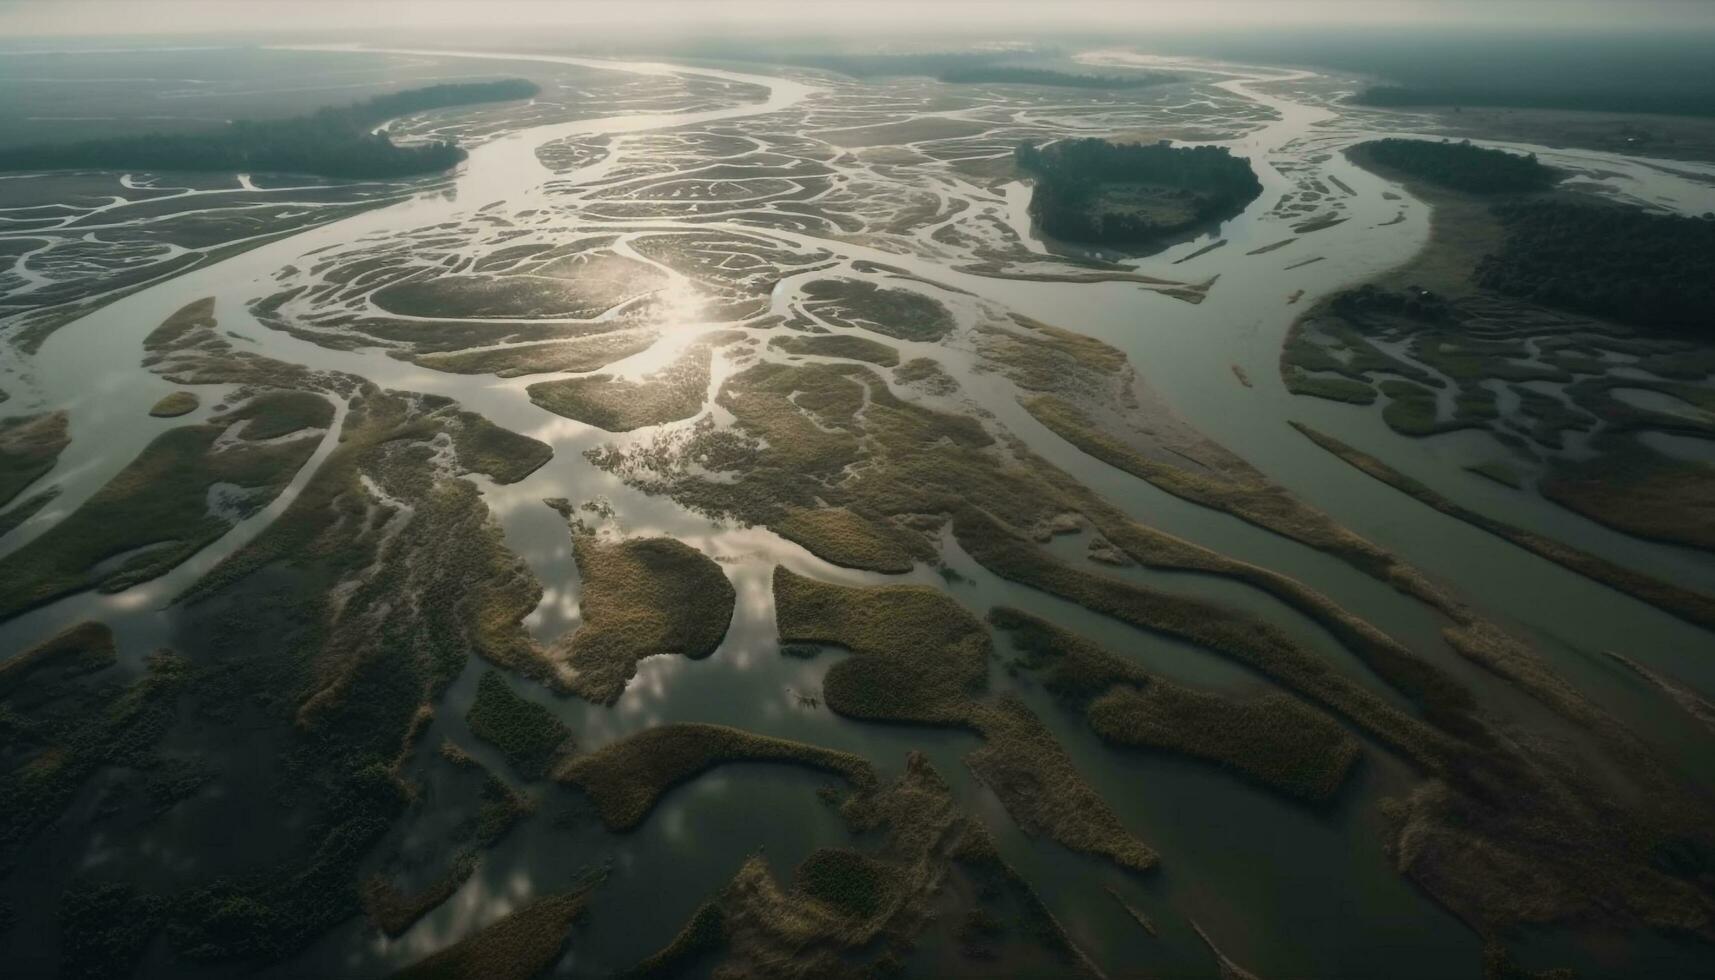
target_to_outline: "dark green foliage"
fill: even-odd
[[[458,942],[393,975],[398,980],[530,980],[543,974],[560,957],[575,921],[585,912],[587,888],[573,893],[543,897],[464,938]]]
[[[1548,189],[1559,179],[1559,172],[1540,163],[1533,154],[1526,156],[1475,146],[1468,141],[1430,140],[1387,138],[1362,144],[1354,149],[1374,162],[1441,186],[1472,193],[1526,192]]]
[[[301,173],[350,178],[400,177],[446,170],[464,158],[464,152],[450,141],[405,147],[372,130],[387,119],[440,108],[530,98],[539,90],[531,82],[515,80],[438,85],[385,95],[343,107],[329,107],[312,114],[280,120],[240,120],[210,132],[148,135],[22,147],[0,151],[0,170],[145,168],[154,170]]]
[[[1014,152],[1018,167],[1037,178],[1029,212],[1045,233],[1062,240],[1120,245],[1136,244],[1238,214],[1261,193],[1262,186],[1248,162],[1221,146],[1175,147],[1168,144],[1119,144],[1096,138],[1061,141],[1040,149],[1025,141]],[[1141,208],[1112,208],[1103,200],[1121,186],[1153,190],[1153,202]]]
[[[117,883],[96,884],[75,882],[61,898],[59,914],[62,958],[60,976],[82,980],[101,980],[127,977],[134,973],[139,959],[149,941],[161,927],[165,902],[156,896],[138,895],[131,887]]]
[[[843,848],[823,848],[812,853],[796,870],[797,885],[804,893],[853,918],[866,919],[881,910],[886,898],[887,878],[872,859],[856,851]]]
[[[1523,201],[1499,205],[1493,210],[1505,228],[1504,246],[1478,263],[1475,279],[1481,287],[1540,303],[1705,340],[1715,340],[1715,220],[1649,213],[1635,208],[1551,201]]]
[[[615,831],[630,830],[641,823],[666,791],[719,765],[743,762],[770,762],[790,764],[841,775],[860,789],[874,788],[875,774],[868,761],[852,754],[753,733],[724,726],[701,724],[666,724],[611,743],[597,751],[576,757],[556,771],[557,780],[580,787],[593,798],[604,825]]]
[[[473,734],[500,749],[515,770],[528,778],[537,779],[545,774],[549,764],[570,738],[570,733],[549,710],[517,695],[498,672],[488,669],[479,681],[476,698],[466,716],[466,721]]]

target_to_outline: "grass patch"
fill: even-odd
[[[559,959],[575,922],[586,912],[589,887],[576,892],[539,898],[435,954],[394,974],[394,980],[530,980],[543,974]]]
[[[195,393],[187,391],[176,391],[164,396],[153,405],[149,411],[149,415],[160,418],[174,418],[188,414],[199,407],[200,399]]]
[[[863,280],[840,278],[814,280],[803,286],[806,307],[822,319],[839,326],[860,328],[901,340],[919,342],[938,341],[953,330],[956,323],[950,311],[937,300],[909,289],[885,287]]]
[[[796,884],[800,891],[846,916],[857,919],[867,919],[881,911],[887,898],[890,876],[876,861],[861,853],[847,848],[821,848],[809,855],[795,870]]]
[[[772,524],[772,529],[783,537],[800,545],[818,557],[837,565],[892,574],[908,573],[913,567],[913,555],[893,532],[844,508],[828,507],[819,509],[797,508],[788,511],[786,516]]]
[[[566,644],[563,662],[572,671],[563,686],[592,701],[611,704],[619,698],[641,659],[656,655],[683,655],[697,660],[714,652],[727,632],[737,595],[719,565],[695,549],[671,538],[633,539],[607,544],[587,536],[574,537],[574,555],[584,582],[579,599],[583,622]]]
[[[615,432],[668,423],[692,417],[702,409],[709,388],[711,348],[705,343],[692,344],[670,364],[636,382],[603,374],[530,384],[527,391],[534,404],[559,415]]]
[[[984,687],[991,648],[988,632],[976,618],[940,590],[915,584],[855,589],[821,582],[777,566],[773,579],[777,623],[782,641],[836,645],[856,653],[832,667],[824,678],[823,694],[830,708],[843,715],[866,720],[960,725],[966,721],[970,699]]]
[[[1287,695],[1273,694],[1245,701],[1217,696],[1156,680],[1144,690],[1116,688],[1089,705],[1089,724],[1105,741],[1130,747],[1168,750],[1217,762],[1272,788],[1309,801],[1327,801],[1344,782],[1359,754],[1359,745],[1342,727]]]
[[[549,710],[514,693],[504,677],[496,671],[487,670],[479,681],[476,696],[465,718],[472,734],[501,750],[515,771],[531,780],[545,775],[554,759],[562,752],[570,749],[571,733]]]
[[[314,438],[260,445],[243,439],[215,451],[225,425],[203,424],[170,429],[153,440],[137,458],[68,517],[0,562],[0,620],[89,587],[113,593],[163,574],[227,532],[241,518],[257,511],[279,494],[317,447]],[[210,506],[217,498],[224,506]]]
[[[560,764],[554,775],[558,781],[580,788],[591,797],[606,828],[624,832],[640,825],[665,792],[720,765],[754,762],[786,763],[842,776],[858,788],[874,787],[877,776],[868,762],[853,754],[756,734],[724,726],[701,724],[667,724],[646,730]]]
[[[655,331],[623,331],[577,339],[525,344],[475,350],[416,354],[410,358],[414,363],[440,371],[458,374],[491,374],[506,378],[545,373],[580,373],[597,370],[617,361],[643,352],[654,346],[659,337]]]
[[[59,455],[69,443],[68,418],[64,412],[52,412],[29,416],[0,419],[0,507],[7,505],[27,487],[52,469]]]
[[[777,337],[770,342],[770,346],[790,355],[829,357],[860,361],[884,367],[894,367],[901,362],[896,348],[862,337],[845,334],[814,335]]]

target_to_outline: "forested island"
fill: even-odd
[[[1633,208],[1547,199],[1507,202],[1492,209],[1506,231],[1500,251],[1482,257],[1474,279],[1483,288],[1532,301],[1701,340],[1715,340],[1715,219],[1650,213]]]
[[[1119,144],[1096,138],[1060,141],[1041,148],[1025,141],[1014,150],[1017,167],[1036,179],[1029,212],[1044,234],[1064,241],[1120,246],[1137,245],[1239,214],[1263,189],[1247,160],[1232,155],[1226,148],[1209,146],[1175,148],[1168,144]]]
[[[1381,85],[1366,88],[1350,99],[1356,104],[1386,108],[1442,106],[1494,107],[1699,116],[1715,116],[1715,97],[1706,92],[1668,92],[1609,90],[1559,90],[1521,89],[1489,86]]]
[[[1352,153],[1369,161],[1450,189],[1480,194],[1540,191],[1550,188],[1560,177],[1559,171],[1540,163],[1534,154],[1526,156],[1480,147],[1464,141],[1388,138],[1364,143],[1353,148]]]
[[[239,120],[209,132],[149,135],[22,147],[0,152],[0,170],[91,169],[298,173],[340,178],[381,178],[411,176],[445,170],[462,160],[465,153],[450,141],[401,146],[373,128],[390,119],[432,109],[533,98],[538,86],[524,79],[436,85],[379,96],[346,106],[325,108],[307,115],[275,120]]]

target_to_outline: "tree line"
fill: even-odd
[[[374,127],[389,119],[434,109],[529,98],[539,93],[537,86],[523,79],[443,84],[383,95],[345,106],[324,108],[309,114],[277,120],[239,120],[202,133],[159,133],[0,150],[0,170],[77,169],[301,173],[340,178],[389,178],[436,172],[455,166],[465,155],[454,143],[442,141],[400,147]]]
[[[1165,142],[1153,144],[1119,144],[1096,138],[1059,141],[1041,149],[1026,140],[1014,150],[1017,167],[1036,178],[1030,213],[1044,233],[1063,240],[1112,244],[1137,243],[1236,215],[1261,193],[1262,185],[1246,159],[1234,156],[1223,146],[1174,147]],[[1114,185],[1130,185],[1160,190],[1164,207],[1153,213],[1147,208],[1102,209],[1103,192]]]
[[[1539,162],[1534,154],[1522,155],[1476,146],[1467,141],[1386,138],[1361,144],[1356,149],[1374,162],[1445,187],[1478,194],[1537,191],[1549,188],[1560,178],[1560,172]]]
[[[1635,208],[1551,200],[1533,200],[1498,204],[1493,210],[1506,229],[1502,249],[1481,259],[1474,277],[1482,287],[1544,304],[1700,339],[1715,340],[1715,213],[1700,218],[1649,213]]]

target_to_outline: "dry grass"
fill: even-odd
[[[579,373],[597,370],[611,363],[642,352],[653,346],[660,335],[652,331],[623,331],[581,338],[462,351],[422,353],[410,356],[413,363],[436,370],[458,374],[493,374],[500,377],[515,377],[546,373]]]
[[[837,565],[892,574],[908,572],[914,567],[912,555],[901,541],[899,533],[889,526],[876,524],[840,506],[816,509],[798,508],[789,510],[785,516],[771,525],[772,529],[783,537],[800,545],[818,557]]]
[[[841,776],[862,790],[875,786],[875,772],[867,761],[853,754],[760,735],[724,726],[701,724],[670,724],[651,728],[560,764],[553,774],[557,781],[583,789],[592,799],[605,826],[612,831],[626,831],[639,826],[666,792],[720,765],[756,762],[792,764]]]
[[[184,391],[176,391],[164,396],[153,405],[149,411],[149,415],[160,418],[174,418],[188,414],[199,407],[200,399],[194,392]]]
[[[707,397],[710,378],[711,348],[705,343],[692,344],[669,365],[637,381],[602,375],[532,383],[527,390],[532,401],[548,411],[610,431],[625,431],[689,418],[701,410]]]
[[[588,888],[577,892],[539,898],[447,948],[394,974],[394,980],[531,980],[543,973],[557,961],[569,938],[572,926],[585,913]]]
[[[605,543],[588,536],[574,537],[574,553],[583,582],[579,600],[583,622],[564,645],[562,663],[571,671],[562,686],[589,700],[611,704],[618,699],[642,658],[658,655],[680,655],[698,659],[713,653],[724,637],[733,614],[736,594],[719,565],[693,548],[670,538],[647,538]]]
[[[867,338],[845,334],[815,335],[776,337],[769,345],[788,355],[824,357],[860,361],[884,367],[894,367],[900,363],[898,349]]]
[[[27,487],[52,469],[61,451],[69,444],[68,417],[64,412],[51,412],[29,416],[0,419],[0,507],[7,505]]]

